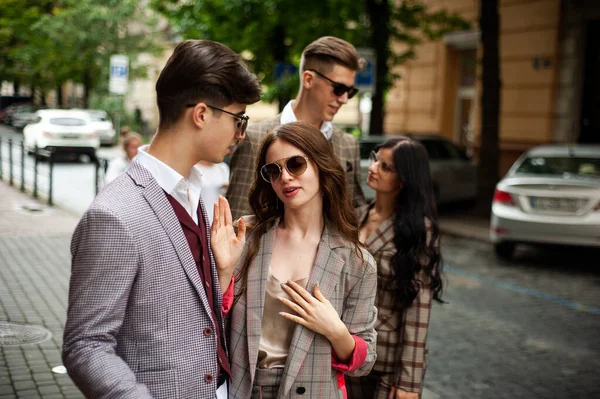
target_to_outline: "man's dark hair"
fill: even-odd
[[[255,74],[251,72],[245,62],[238,55],[225,45],[210,40],[186,40],[177,46],[161,72],[156,84],[157,102],[160,118],[160,127],[165,128],[169,127],[179,120],[187,105],[203,101],[212,106],[222,108],[234,103],[245,104],[251,104],[260,100],[261,92],[260,83]]]
[[[354,46],[345,40],[331,36],[324,36],[310,43],[304,50],[302,54],[301,67],[301,72],[310,69],[316,69],[323,73],[327,72],[332,69],[335,64],[341,65],[353,71],[359,71],[362,66]]]

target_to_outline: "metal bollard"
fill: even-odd
[[[25,149],[24,140],[20,142],[21,152],[21,182],[20,189],[23,193],[25,190]]]
[[[51,206],[53,205],[53,199],[52,201],[53,193],[53,177],[54,157],[54,151],[50,149],[49,166],[49,184],[48,201],[48,205]]]
[[[99,180],[100,162],[100,158],[96,157],[94,162],[95,164],[95,195],[98,195],[99,189]]]
[[[1,135],[0,138],[0,180],[4,179],[3,178],[3,165],[2,148],[2,140],[3,142]]]
[[[9,156],[9,183],[12,187],[13,185],[13,153],[12,142],[12,138],[8,138]]]
[[[33,193],[33,197],[37,199],[38,197],[38,167],[39,159],[37,143],[34,147],[34,172]]]

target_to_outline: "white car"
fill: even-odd
[[[100,139],[101,145],[111,145],[115,144],[116,136],[116,132],[113,124],[107,112],[102,110],[87,109],[83,110],[91,117],[94,128]]]
[[[24,135],[25,146],[28,152],[32,152],[37,144],[38,149],[51,149],[58,153],[84,154],[89,156],[93,159],[97,150],[100,145],[100,140],[95,130],[90,117],[87,113],[82,111],[68,110],[49,109],[47,110],[40,110],[36,112],[33,122],[25,126],[23,133]]]
[[[586,145],[550,145],[537,147],[527,152],[518,159],[503,179],[497,184],[492,206],[490,229],[490,238],[499,257],[510,258],[513,254],[515,245],[519,243],[538,243],[587,246],[600,247],[600,146]]]

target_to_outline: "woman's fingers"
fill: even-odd
[[[307,291],[301,286],[295,282],[291,280],[287,282],[287,285],[291,288],[303,298],[307,303],[311,303],[312,302],[314,298],[312,297],[308,291]]]
[[[220,220],[219,213],[219,205],[218,201],[213,204],[213,222],[211,228],[212,229],[215,231],[220,227],[219,224]]]
[[[283,297],[278,297],[279,300],[303,318],[307,317],[306,316],[306,311],[301,307],[295,303]]]
[[[309,304],[296,290],[291,287],[290,286],[291,281],[286,284],[281,284],[282,287],[286,292],[292,299],[292,300],[304,309],[308,309],[306,308],[310,305]],[[298,286],[300,289],[304,289],[302,287]]]
[[[244,221],[241,217],[238,221],[238,228],[237,239],[242,242],[245,240],[246,226]]]
[[[227,220],[226,217],[226,201],[224,197],[220,196],[219,196],[218,200],[219,204],[219,208],[220,214],[219,213],[220,225],[222,226],[226,225]]]
[[[290,320],[296,323],[308,328],[307,323],[303,318],[284,312],[280,312],[279,314],[285,318]]]
[[[228,201],[225,197],[221,196],[220,195],[220,199],[223,201],[225,210],[225,224],[228,225],[232,225],[233,227],[233,223],[232,216],[230,206]]]

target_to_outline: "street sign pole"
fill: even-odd
[[[359,90],[359,104],[360,126],[364,136],[368,136],[369,134],[370,115],[372,107],[372,94],[375,90],[376,76],[376,59],[374,49],[370,48],[357,48],[358,57],[363,60],[364,64],[363,68],[356,74],[355,85]]]
[[[115,128],[115,132],[120,138],[120,110],[121,106],[124,106],[124,96],[128,92],[129,58],[125,55],[112,55],[110,58],[110,69],[109,92],[116,95],[120,103],[119,106],[119,110],[115,116],[116,123]]]

